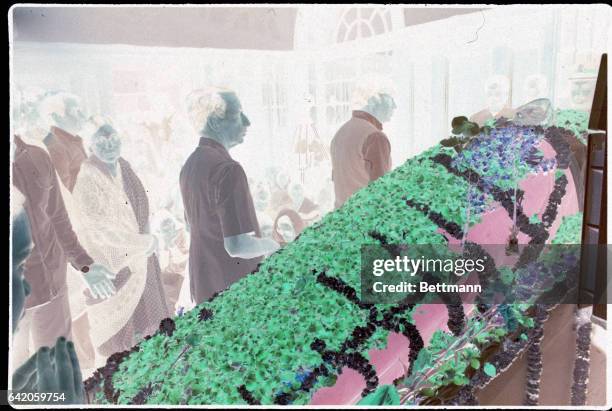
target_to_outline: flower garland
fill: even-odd
[[[574,406],[582,406],[586,405],[588,383],[590,363],[590,352],[592,325],[590,318],[590,312],[585,309],[578,309],[575,315],[576,337],[576,354],[573,373],[573,380],[571,390],[571,404]]]
[[[527,350],[527,370],[526,385],[524,405],[532,406],[538,405],[539,401],[540,385],[542,369],[542,360],[541,341],[543,337],[543,324],[549,317],[548,311],[537,303],[536,308],[535,325],[531,337],[531,343]]]

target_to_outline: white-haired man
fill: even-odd
[[[242,166],[229,155],[229,149],[243,142],[249,122],[235,93],[229,89],[210,88],[196,91],[189,96],[188,109],[192,123],[200,137],[198,146],[185,163],[180,174],[180,185],[185,211],[185,218],[189,228],[191,240],[190,245],[189,265],[191,296],[195,303],[199,304],[255,269],[262,256],[278,250],[278,244],[271,240],[262,238],[246,176]]]
[[[393,112],[396,108],[391,89],[383,80],[375,81],[369,78],[359,82],[353,95],[353,104],[354,110],[350,119],[342,125],[333,138],[330,147],[332,166],[332,179],[334,183],[335,195],[335,208],[340,208],[352,194],[372,181],[380,177],[390,170],[391,166],[390,144],[388,138],[382,130],[383,124],[391,119]]]
[[[54,165],[41,138],[40,125],[31,125],[30,130],[26,130],[24,138],[14,135],[12,184],[26,197],[25,208],[29,220],[34,246],[24,265],[24,275],[31,287],[31,294],[26,303],[24,317],[19,331],[15,337],[17,350],[13,351],[15,364],[25,360],[31,353],[43,346],[51,346],[59,336],[72,339],[72,321],[69,303],[67,280],[67,262],[71,264],[79,273],[91,292],[105,299],[115,292],[109,279],[115,276],[105,267],[94,261],[81,244],[75,233],[63,199],[61,185],[58,179]]]

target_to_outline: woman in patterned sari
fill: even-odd
[[[82,165],[73,192],[73,197],[78,219],[77,228],[80,238],[97,261],[102,262],[114,272],[118,273],[114,281],[117,292],[113,297],[105,300],[96,299],[85,292],[85,301],[91,326],[91,339],[99,354],[106,358],[116,352],[129,349],[142,338],[155,332],[162,320],[170,315],[167,305],[160,276],[160,267],[156,254],[157,240],[149,231],[149,203],[145,188],[127,161],[121,157],[121,139],[108,120],[99,118],[92,120],[91,155]]]

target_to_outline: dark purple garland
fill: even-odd
[[[159,331],[160,333],[165,335],[169,337],[171,337],[176,329],[176,325],[173,319],[171,318],[165,318],[160,322]]]
[[[213,317],[213,311],[204,307],[199,311],[198,318],[200,322],[206,321]]]
[[[439,213],[431,210],[426,204],[422,204],[417,202],[413,200],[404,198],[405,201],[408,206],[420,211],[424,214],[435,224],[439,227],[443,229],[455,238],[458,239],[462,239],[464,234],[461,228],[457,223],[447,220]]]
[[[587,396],[587,388],[589,373],[589,369],[592,323],[590,320],[581,323],[577,315],[576,344],[576,356],[574,364],[573,377],[573,381],[571,389],[571,404],[574,406],[582,406],[586,404]]]
[[[342,295],[350,301],[359,307],[363,309],[370,309],[372,306],[372,304],[362,303],[359,299],[355,290],[339,278],[327,276],[323,271],[316,276],[316,281],[325,286],[333,290]],[[315,272],[317,270],[312,270]]]
[[[558,208],[561,203],[564,196],[565,196],[568,182],[567,176],[563,175],[556,179],[554,187],[549,197],[548,203],[545,211],[542,216],[542,222],[545,228],[548,229],[551,227],[557,216]]]
[[[147,386],[139,391],[130,402],[129,405],[142,405],[146,404],[148,398],[151,394],[153,391],[151,384],[149,383]]]
[[[555,151],[556,155],[557,168],[562,169],[566,169],[569,167],[571,156],[571,149],[566,139],[566,135],[571,138],[575,138],[574,133],[568,129],[552,126],[545,131],[545,140],[549,142]]]
[[[342,367],[346,366],[359,372],[366,379],[366,388],[362,391],[362,396],[365,396],[374,391],[378,385],[378,377],[374,368],[362,354],[357,352],[352,352],[348,353],[339,351],[325,350],[326,346],[325,342],[317,338],[311,344],[310,348],[320,354],[324,362],[339,373],[341,372]]]
[[[542,359],[541,342],[543,335],[543,323],[548,319],[549,315],[548,310],[542,305],[536,304],[536,314],[534,320],[534,326],[531,333],[530,344],[527,350],[527,365],[526,388],[526,396],[523,405],[534,406],[539,404],[540,383],[542,370]]]
[[[241,385],[238,389],[239,392],[244,400],[250,405],[261,405],[261,404],[258,400],[253,397],[252,393],[249,392],[245,385]]]

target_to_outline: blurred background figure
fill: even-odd
[[[397,107],[392,96],[393,92],[390,82],[386,79],[375,76],[364,76],[357,84],[352,97],[353,108],[352,117],[342,125],[333,138],[330,147],[332,167],[332,177],[335,193],[335,208],[340,208],[352,194],[372,181],[383,175],[391,169],[391,149],[389,140],[383,131],[383,124],[389,121]]]
[[[74,205],[79,219],[79,232],[84,242],[98,261],[102,261],[118,274],[113,282],[117,292],[111,299],[102,300],[88,293],[84,296],[91,327],[90,335],[100,357],[100,362],[115,352],[126,350],[138,342],[138,338],[151,334],[158,329],[160,321],[170,315],[165,299],[159,262],[155,253],[158,247],[158,240],[149,232],[149,203],[145,188],[127,161],[121,157],[121,137],[108,118],[96,117],[90,120],[85,134],[89,140],[90,156],[82,165],[73,192]]]
[[[592,64],[578,64],[575,70],[569,77],[570,85],[570,105],[572,109],[586,111],[590,111],[593,100],[595,89],[597,71],[595,70],[596,65],[591,63]]]
[[[548,81],[545,75],[541,74],[533,74],[526,77],[524,84],[524,95],[527,102],[542,98],[549,98],[548,94],[549,90],[548,85]]]
[[[474,114],[470,117],[470,121],[476,123],[482,127],[489,121],[501,118],[511,119],[515,115],[510,105],[510,81],[506,75],[493,75],[486,80],[484,89],[487,107],[479,112]]]
[[[35,125],[39,127],[41,122],[40,117],[39,107],[42,97],[45,93],[45,90],[39,87],[28,86],[30,87],[17,86],[17,92],[13,95],[15,100],[13,108],[13,121],[14,133],[23,137],[24,135],[27,139],[26,133],[30,132],[34,127]]]
[[[162,209],[156,213],[155,220],[155,233],[160,240],[158,254],[161,270],[161,278],[169,311],[174,314],[177,308],[176,306],[184,279],[185,270],[189,256],[189,249],[188,234],[180,221],[166,209]]]
[[[59,337],[51,350],[48,346],[42,347],[24,363],[13,372],[11,387],[14,393],[55,393],[64,396],[62,404],[84,404],[84,395],[81,371],[74,344],[63,337]],[[11,247],[12,251],[12,291],[11,296],[12,314],[12,330],[14,335],[24,314],[25,303],[31,291],[30,286],[23,276],[24,264],[31,252],[33,247],[29,221],[23,206],[25,198],[21,192],[14,188],[10,195],[12,223]]]
[[[191,297],[197,305],[208,299],[215,293],[221,291],[253,270],[264,255],[272,253],[279,248],[277,243],[269,239],[262,238],[247,178],[242,166],[231,157],[228,150],[243,142],[250,122],[242,110],[242,106],[236,94],[229,89],[210,88],[193,91],[188,98],[188,110],[194,128],[200,138],[198,146],[185,163],[180,174],[180,183],[186,218],[191,237],[189,259]]]

